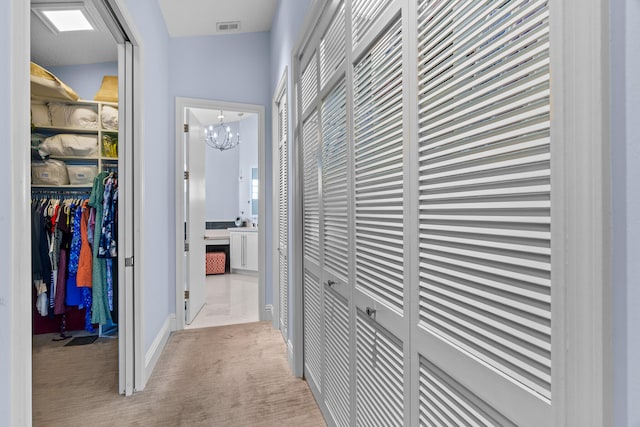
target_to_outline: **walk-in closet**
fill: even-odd
[[[42,424],[57,404],[57,394],[65,395],[68,401],[81,401],[85,393],[119,393],[118,379],[120,274],[119,270],[120,244],[119,239],[121,188],[119,170],[120,104],[118,84],[119,64],[118,44],[110,32],[96,3],[88,1],[71,3],[31,2],[31,201],[33,376],[33,405],[34,425]]]

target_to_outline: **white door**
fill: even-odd
[[[185,249],[187,256],[187,271],[185,287],[185,319],[187,324],[191,324],[205,303],[205,196],[205,156],[204,129],[190,110],[186,108],[185,117],[186,130],[184,138],[186,148],[187,170],[187,183],[186,188],[188,201],[186,214],[187,224],[187,239]]]
[[[121,201],[118,215],[122,219],[118,231],[118,237],[120,244],[118,261],[119,305],[118,309],[119,339],[119,392],[128,396],[134,392],[134,272],[133,266],[134,243],[134,221],[133,214],[135,207],[133,192],[133,160],[134,156],[133,143],[133,87],[133,46],[129,41],[118,45],[119,87],[119,120],[120,126],[119,133],[120,149],[118,165],[119,173],[119,197]]]
[[[287,135],[288,131],[287,104],[287,92],[283,90],[278,103],[278,158],[279,162],[278,171],[279,180],[278,189],[278,263],[279,311],[279,327],[286,342],[288,338],[288,276],[287,252],[288,226],[288,156]]]

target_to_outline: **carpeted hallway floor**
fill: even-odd
[[[325,426],[321,413],[305,381],[292,376],[288,368],[285,346],[279,333],[266,322],[261,322],[176,332],[172,335],[144,391],[127,398],[117,395],[117,340],[101,339],[90,345],[71,347],[57,346],[35,347],[33,358],[33,426],[296,426]]]

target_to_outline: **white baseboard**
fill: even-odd
[[[172,331],[174,331],[176,327],[176,318],[175,314],[171,314],[167,318],[154,340],[151,346],[145,355],[144,378],[144,385],[146,386],[147,382],[150,377],[167,342]]]
[[[291,369],[292,373],[294,371],[293,366],[294,366],[293,345],[291,341],[292,340],[287,340],[287,352],[289,365]]]
[[[262,320],[266,321],[270,321],[273,322],[273,305],[269,304],[265,306],[263,310],[263,314],[264,318]]]

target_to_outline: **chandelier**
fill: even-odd
[[[218,118],[220,122],[216,125],[211,125],[205,128],[205,141],[211,148],[223,151],[231,149],[237,146],[240,142],[240,137],[239,132],[234,134],[231,130],[230,126],[225,125],[223,112],[221,110]]]

